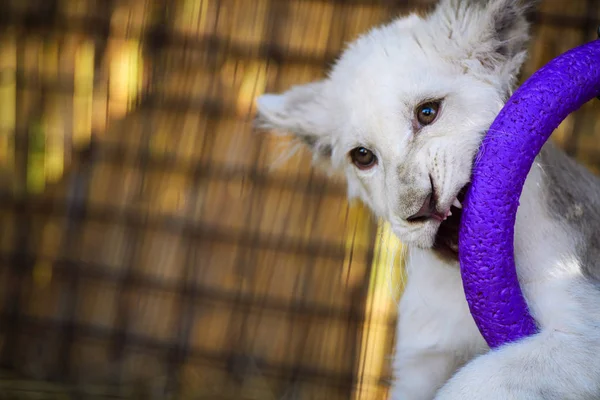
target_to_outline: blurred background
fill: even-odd
[[[321,77],[347,42],[374,25],[410,11],[431,9],[433,0],[0,0],[0,399],[78,399],[128,398],[150,399],[385,399],[391,377],[390,364],[396,319],[395,310],[403,285],[402,248],[384,223],[374,220],[360,204],[346,204],[344,185],[310,166],[311,155],[289,139],[252,132],[255,96],[267,91],[277,91]],[[600,0],[544,0],[530,16],[534,24],[530,55],[522,79],[559,54],[595,37],[600,20]],[[590,103],[568,118],[552,137],[559,145],[597,172],[600,165],[600,102]]]

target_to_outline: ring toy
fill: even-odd
[[[552,133],[567,116],[590,100],[600,95],[600,39],[570,50],[554,59],[534,74],[512,95],[491,126],[483,141],[473,168],[471,183],[466,195],[459,233],[459,258],[464,289],[471,313],[481,333],[491,348],[495,348],[505,343],[515,341],[538,332],[535,320],[530,314],[519,284],[514,261],[514,228],[519,200],[526,178],[537,155]]]

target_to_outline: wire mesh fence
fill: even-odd
[[[252,132],[253,98],[265,91],[278,91],[320,77],[346,43],[369,28],[404,12],[430,9],[434,1],[298,0],[3,0],[0,4],[0,364],[7,374],[0,378],[0,393],[11,398],[33,396],[86,398],[327,399],[383,399],[391,376],[389,365],[395,325],[395,302],[401,291],[399,271],[389,275],[391,265],[401,263],[390,249],[398,245],[384,225],[372,220],[361,206],[346,203],[344,186],[310,164],[311,156],[285,138],[274,138]],[[594,37],[600,18],[600,2],[545,0],[532,15],[534,36],[524,78],[562,52]],[[589,104],[567,119],[554,135],[554,140],[593,169],[600,165],[598,104]]]

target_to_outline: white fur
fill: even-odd
[[[400,304],[395,363],[396,378],[392,392],[392,400],[545,399],[600,399],[600,295],[596,286],[584,277],[575,251],[579,234],[550,213],[545,200],[543,165],[535,164],[526,180],[515,228],[515,257],[518,275],[532,313],[542,328],[541,334],[490,352],[477,329],[466,304],[457,263],[439,258],[431,249],[440,223],[432,220],[417,225],[406,220],[420,208],[434,181],[440,208],[449,209],[460,189],[469,181],[472,162],[484,134],[509,95],[525,55],[523,49],[527,39],[526,27],[516,0],[444,0],[429,17],[411,15],[375,29],[351,44],[325,80],[293,88],[284,94],[263,96],[258,102],[260,127],[292,132],[312,146],[316,156],[347,176],[349,196],[361,198],[377,215],[390,221],[395,233],[408,247],[408,284]],[[417,131],[414,127],[414,108],[424,101],[443,98],[441,111],[436,122]],[[368,147],[380,160],[374,168],[364,171],[353,166],[348,153],[357,146]]]

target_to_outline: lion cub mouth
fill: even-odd
[[[456,207],[451,207],[451,212],[441,223],[438,229],[433,246],[432,248],[440,258],[449,261],[458,261],[458,236],[460,223],[462,215],[462,207]],[[463,204],[467,188],[467,185],[460,190],[457,196],[458,202]]]

